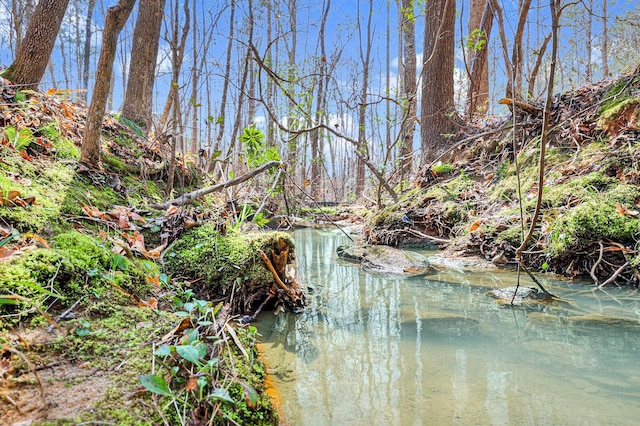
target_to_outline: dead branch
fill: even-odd
[[[598,290],[602,289],[605,286],[610,283],[614,281],[627,266],[629,266],[629,262],[627,261],[614,272],[612,276],[611,276],[605,281],[597,287]]]
[[[177,205],[179,206],[187,204],[193,201],[199,197],[237,185],[246,181],[265,171],[277,166],[281,166],[280,161],[271,161],[243,175],[225,182],[201,189],[182,195],[176,199],[159,204],[150,204],[149,207],[154,209],[161,210],[167,209],[170,205]]]

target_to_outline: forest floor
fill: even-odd
[[[144,138],[137,127],[113,115],[104,119],[102,169],[90,169],[78,163],[86,109],[63,92],[21,93],[0,81],[0,416],[3,424],[75,424],[83,421],[104,424],[202,424],[211,419],[249,424],[273,424],[277,422],[256,345],[256,331],[242,315],[265,309],[299,309],[304,299],[287,266],[294,256],[291,238],[284,233],[245,237],[250,215],[219,193],[210,193],[185,206],[153,209],[164,201],[169,148],[162,138]],[[596,285],[639,286],[640,192],[640,76],[635,74],[555,96],[543,173],[541,212],[534,224],[532,241],[523,248],[523,264],[533,272],[592,278]],[[315,212],[320,220],[361,222],[366,242],[399,246],[436,245],[449,257],[479,257],[500,266],[516,265],[515,252],[530,226],[538,195],[542,109],[538,104],[515,108],[513,116],[486,120],[465,127],[450,150],[436,163],[423,167],[398,201],[379,210],[348,207]],[[178,157],[178,186],[181,193],[213,184],[187,155]],[[248,204],[257,209],[274,177],[256,176],[244,193]]]

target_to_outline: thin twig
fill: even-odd
[[[595,276],[595,271],[598,266],[601,262],[603,258],[604,248],[602,241],[598,241],[600,247],[599,256],[597,260],[594,264],[590,270],[590,274],[596,286],[600,285],[599,284],[599,281],[596,275]]]
[[[628,260],[614,272],[613,275],[597,287],[599,291],[601,289],[608,284],[614,281],[620,274],[629,264]]]

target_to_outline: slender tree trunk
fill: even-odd
[[[410,173],[412,165],[413,144],[415,131],[415,123],[417,112],[417,83],[416,79],[417,72],[415,38],[415,21],[414,0],[402,0],[402,9],[400,26],[403,36],[404,56],[402,75],[402,97],[404,104],[404,108],[401,129],[400,160],[400,164],[402,180]]]
[[[609,78],[609,64],[608,66],[609,58],[609,51],[608,22],[608,10],[607,12],[608,4],[607,6],[608,0],[603,0],[602,13],[602,60],[603,74],[603,78]]]
[[[506,93],[506,98],[519,99],[522,97],[522,72],[524,60],[523,49],[523,43],[522,41],[527,18],[531,5],[532,0],[523,0],[520,7],[517,26],[513,41],[513,46],[511,62],[513,74],[509,76],[507,84]]]
[[[169,110],[173,112],[172,127],[172,149],[167,182],[165,192],[168,196],[173,190],[176,171],[176,159],[177,149],[181,146],[182,136],[178,131],[181,111],[178,88],[179,86],[179,79],[183,61],[185,45],[190,29],[190,16],[189,1],[183,2],[184,20],[184,24],[181,36],[179,30],[180,24],[179,1],[175,0],[173,4],[173,13],[171,25],[172,29],[171,45],[172,65],[172,81],[170,90],[165,107],[165,111]]]
[[[542,63],[549,42],[551,38],[551,34],[548,34],[543,41],[541,47],[537,50],[537,54],[536,61],[532,70],[531,74],[529,78],[529,84],[527,92],[529,98],[535,98],[535,86],[536,82]]]
[[[220,111],[216,120],[216,122],[219,126],[215,144],[215,150],[219,150],[221,145],[225,130],[227,101],[231,76],[231,60],[232,56],[233,42],[235,35],[234,31],[235,19],[236,4],[235,0],[231,0],[230,4],[229,33],[227,43],[227,47],[225,65],[225,70],[223,86],[220,103]]]
[[[129,74],[122,112],[122,117],[132,121],[145,130],[150,130],[153,119],[153,92],[160,33],[166,0],[140,0],[138,15],[134,29]]]
[[[455,130],[454,118],[455,114],[453,82],[454,56],[455,0],[435,0],[428,3],[425,13],[425,22],[424,43],[425,59],[422,86],[422,100],[421,119],[422,159],[424,164],[434,159],[445,150],[450,136]]]
[[[108,9],[103,36],[102,49],[100,55],[92,98],[88,113],[81,153],[81,162],[96,167],[100,158],[100,136],[113,68],[118,36],[125,24],[135,4],[135,0],[119,0],[118,4]]]
[[[81,99],[85,102],[87,101],[90,66],[91,47],[92,31],[92,26],[93,12],[96,4],[96,0],[89,0],[88,2],[85,26],[84,46],[83,55],[82,89],[84,90],[81,95]]]
[[[325,103],[326,99],[325,88],[325,77],[327,73],[327,67],[325,43],[325,34],[326,24],[331,4],[331,0],[325,0],[320,25],[318,36],[320,47],[319,56],[318,73],[316,79],[317,90],[316,99],[316,108],[314,122],[311,124],[315,126],[326,121],[326,114]],[[311,174],[310,179],[312,184],[311,189],[312,196],[316,199],[320,199],[322,195],[321,169],[324,159],[321,154],[321,139],[322,129],[318,128],[310,134],[311,158]]]
[[[358,148],[359,154],[357,158],[356,183],[355,190],[356,199],[359,199],[363,195],[365,186],[365,161],[369,156],[369,147],[366,135],[366,128],[367,96],[371,61],[370,60],[372,41],[372,32],[373,4],[372,0],[368,0],[368,12],[365,39],[363,43],[361,28],[360,31],[360,59],[362,66],[362,83],[359,97],[358,116]],[[358,13],[359,15],[360,3],[358,0]]]
[[[585,80],[587,83],[591,83],[593,79],[592,70],[592,58],[593,54],[592,47],[592,38],[593,16],[593,0],[588,0],[587,5],[585,29],[585,41],[586,53],[585,76]]]
[[[192,6],[193,10],[193,23],[192,40],[194,48],[192,54],[192,81],[191,106],[192,110],[191,129],[191,144],[190,149],[192,153],[197,154],[198,152],[198,113],[200,105],[198,101],[199,86],[198,48],[197,50],[198,42],[197,7],[197,1],[193,0]]]
[[[470,38],[469,43],[470,71],[465,114],[470,120],[476,116],[485,117],[488,111],[489,99],[488,52],[488,46],[493,24],[494,12],[490,0],[471,0],[471,8],[468,29]]]
[[[36,90],[45,72],[68,5],[69,0],[40,0],[29,22],[24,40],[21,42],[14,61],[1,75],[14,84],[23,88]]]

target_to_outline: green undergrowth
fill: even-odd
[[[145,299],[151,290],[146,277],[159,275],[159,266],[151,262],[139,259],[129,259],[113,251],[113,246],[110,242],[75,231],[70,231],[58,235],[52,240],[51,248],[40,248],[29,251],[8,261],[0,262],[0,287],[5,294],[9,293],[25,297],[37,305],[44,305],[45,300],[58,299],[62,306],[68,306],[83,295],[98,299],[116,300],[120,303],[130,303],[130,298]],[[10,305],[0,306],[0,312],[17,314],[26,307],[23,303],[16,306]]]

